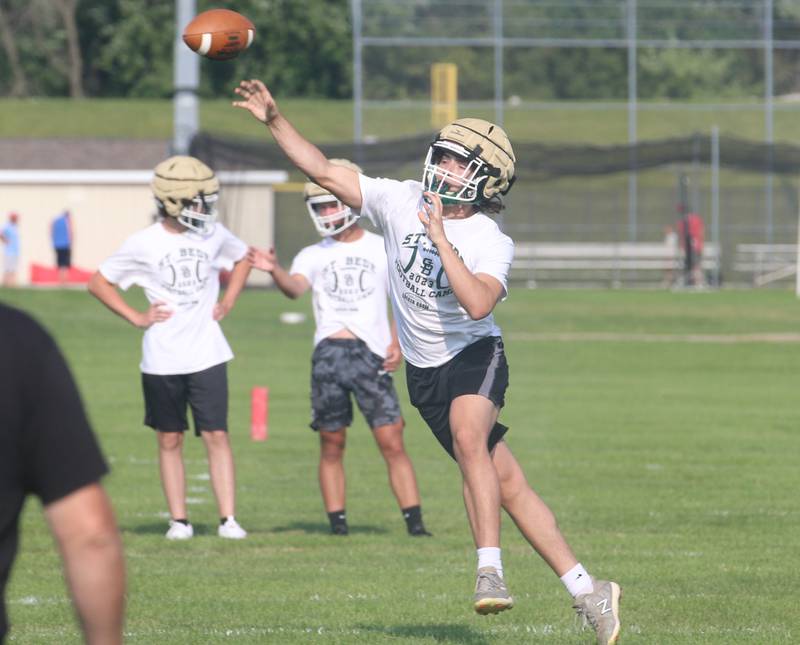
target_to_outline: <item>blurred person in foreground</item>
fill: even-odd
[[[115,253],[105,260],[89,281],[89,291],[107,307],[135,327],[145,330],[141,366],[145,411],[144,424],[156,430],[161,480],[170,515],[166,539],[183,540],[192,538],[195,532],[188,518],[183,450],[184,432],[188,429],[187,406],[191,408],[196,436],[202,437],[207,453],[211,481],[220,517],[217,533],[222,538],[241,539],[248,535],[235,518],[235,468],[227,429],[228,405],[227,363],[234,356],[218,323],[231,311],[251,269],[246,259],[247,246],[216,220],[219,181],[209,166],[190,156],[174,156],[156,165],[152,186],[160,219],[129,237]],[[143,288],[150,307],[141,312],[128,304],[117,289],[127,290],[132,284]],[[220,274],[221,270],[232,271],[227,291],[219,301]]]
[[[9,214],[8,221],[0,232],[0,240],[4,245],[3,287],[12,287],[16,285],[16,276],[18,268],[20,248],[20,244],[18,224],[19,217],[17,213],[13,212]]]
[[[485,213],[497,213],[502,207],[501,198],[514,182],[514,154],[503,129],[480,119],[459,119],[441,130],[429,148],[421,182],[371,178],[327,160],[320,150],[301,136],[279,110],[274,98],[260,80],[241,81],[233,106],[247,110],[266,127],[288,157],[304,174],[358,213],[369,218],[383,233],[389,264],[390,290],[411,400],[446,451],[457,463],[463,476],[463,497],[477,552],[477,575],[473,609],[483,615],[510,609],[514,603],[505,583],[500,546],[500,508],[505,509],[528,542],[558,575],[574,599],[574,608],[595,630],[599,644],[615,643],[620,632],[619,611],[620,588],[618,583],[593,579],[577,560],[558,528],[554,515],[533,490],[503,437],[508,428],[497,421],[508,383],[508,369],[500,330],[491,316],[495,305],[506,296],[507,273],[513,256],[513,243]]]
[[[86,643],[94,645],[112,645],[122,642],[125,583],[125,572],[122,544],[110,502],[99,480],[108,470],[88,421],[74,381],[58,348],[48,333],[26,314],[0,304],[0,445],[0,643],[4,642],[9,627],[5,610],[5,590],[18,546],[20,517],[26,497],[31,493],[41,500],[46,520],[57,544],[63,562],[66,581]]]
[[[388,278],[386,257],[382,238],[360,227],[355,214],[325,189],[309,181],[303,189],[308,212],[322,241],[301,250],[294,259],[288,272],[279,264],[274,250],[251,249],[248,258],[255,268],[269,272],[278,288],[292,300],[312,288],[316,326],[311,375],[312,427],[320,436],[319,484],[333,535],[345,535],[349,533],[345,508],[345,484],[344,455],[348,428],[353,420],[351,395],[355,398],[387,465],[390,485],[406,522],[407,532],[413,536],[428,536],[423,522],[416,476],[403,444],[404,423],[391,373],[399,366],[402,359],[395,326],[390,324],[387,315]],[[360,172],[359,168],[347,160],[335,159],[332,163]]]

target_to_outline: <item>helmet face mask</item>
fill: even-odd
[[[472,203],[477,204],[507,193],[514,182],[514,154],[506,134],[502,128],[482,119],[466,118],[457,120],[443,128],[429,148],[424,166],[422,183],[425,190],[439,194],[444,204]],[[460,162],[442,164],[442,159],[448,153]]]
[[[359,215],[353,213],[351,209],[326,189],[309,180],[304,186],[303,194],[307,210],[317,232],[323,237],[328,237],[336,235],[351,227],[358,221]],[[362,172],[360,167],[348,160],[334,158],[329,160],[331,164],[343,167],[360,174]],[[334,203],[336,207],[334,211],[333,207]]]
[[[470,155],[470,151],[458,144],[448,141],[436,141],[429,148],[424,167],[423,182],[426,190],[441,195],[443,204],[468,203],[474,203],[480,199],[482,185],[488,177],[489,167],[478,158]],[[456,166],[451,171],[440,165],[445,154],[458,160],[449,166]]]
[[[200,160],[189,156],[174,156],[158,164],[155,169],[151,187],[160,212],[166,216],[173,217],[190,230],[206,235],[212,233],[217,214],[216,205],[219,189],[219,182],[213,171]]]
[[[322,237],[329,237],[340,233],[356,223],[358,218],[349,207],[343,204],[331,194],[322,194],[314,196],[307,197],[305,201],[308,212],[317,231]],[[336,210],[325,207],[336,204]]]
[[[213,230],[214,224],[217,218],[217,211],[216,204],[218,200],[218,194],[216,193],[205,195],[201,193],[186,204],[177,217],[177,219],[181,224],[194,231],[203,234],[210,234]]]

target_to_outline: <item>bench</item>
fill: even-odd
[[[603,243],[543,242],[520,242],[515,245],[515,257],[511,267],[510,279],[524,281],[532,288],[546,282],[554,284],[621,286],[625,284],[657,284],[669,286],[683,278],[684,260],[682,251],[677,247],[661,243],[637,242]],[[716,276],[720,265],[719,247],[715,244],[705,244],[701,267],[704,272]]]
[[[759,287],[783,279],[795,276],[797,272],[797,244],[737,244],[736,249],[736,255],[733,267],[734,271],[750,274],[750,280],[754,286]]]

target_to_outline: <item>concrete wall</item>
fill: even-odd
[[[35,171],[0,171],[0,221],[4,226],[9,211],[19,213],[20,261],[17,277],[19,285],[29,285],[31,263],[55,266],[55,258],[50,239],[50,225],[53,218],[66,209],[71,210],[75,240],[72,258],[75,267],[92,271],[132,233],[150,224],[153,220],[155,205],[149,185],[153,171]],[[264,247],[274,245],[274,184],[285,182],[288,176],[283,171],[267,172],[252,171],[218,173],[221,184],[218,220],[248,244]],[[248,279],[250,285],[267,285],[272,281],[267,274],[255,270]]]

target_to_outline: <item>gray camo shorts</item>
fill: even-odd
[[[333,431],[351,425],[353,418],[351,392],[371,429],[394,423],[401,419],[401,411],[392,376],[382,370],[383,358],[371,352],[365,343],[358,339],[325,339],[317,345],[312,355],[311,390],[312,420],[309,427],[317,431]]]

